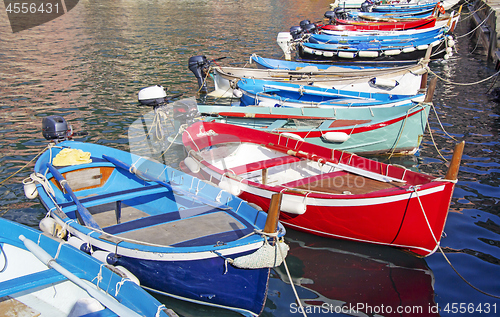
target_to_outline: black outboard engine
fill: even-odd
[[[329,19],[329,23],[332,24],[333,24],[336,17],[336,15],[334,11],[326,11],[324,15],[324,17],[328,18]]]
[[[197,79],[200,91],[206,93],[207,91],[207,87],[206,82],[204,79],[206,78],[207,74],[210,64],[206,57],[207,56],[203,56],[199,55],[201,56],[194,56],[189,58],[188,65],[189,68],[194,74]]]
[[[368,1],[368,0],[364,2],[361,5],[360,11],[363,12],[372,12],[373,5],[374,5],[373,1]]]
[[[304,33],[308,33],[310,34],[317,33],[317,26],[313,23],[309,23],[311,24],[308,24],[303,27]]]
[[[198,114],[197,103],[188,99],[178,101],[173,104],[173,113],[174,131],[179,131],[181,125],[186,124],[193,123],[194,119]]]
[[[336,16],[340,19],[346,19],[347,17],[347,13],[345,9],[340,7],[338,7],[334,9],[334,12]]]
[[[303,33],[303,29],[299,26],[292,26],[290,29],[290,33],[293,39],[296,40],[300,39],[302,37]]]
[[[310,20],[306,20],[308,19],[300,21],[299,26],[302,28],[304,28],[304,26],[309,24],[311,23]]]
[[[53,115],[43,118],[42,123],[42,133],[45,139],[50,141],[51,139],[56,141],[71,138],[72,134],[72,129],[69,125],[69,129],[66,120],[62,117],[57,115]]]

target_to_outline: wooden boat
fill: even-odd
[[[329,44],[301,42],[298,46],[297,53],[303,58],[311,59],[334,60],[340,59],[359,60],[405,59],[408,60],[415,60],[424,57],[426,50],[432,46],[431,58],[439,58],[452,52],[452,42],[454,45],[454,40],[450,40],[442,33],[439,34],[428,38],[412,39],[397,41],[397,40],[386,42],[362,42],[351,44],[347,43]]]
[[[316,66],[308,66],[299,70],[261,69],[238,67],[229,67],[217,65],[212,63],[202,56],[197,56],[204,61],[197,64],[197,68],[190,68],[198,79],[198,83],[202,85],[198,89],[207,91],[205,79],[207,71],[211,75],[215,86],[214,91],[210,92],[208,96],[234,98],[233,89],[241,78],[254,78],[272,81],[284,81],[298,84],[329,88],[335,87],[342,90],[359,91],[375,93],[408,94],[418,94],[421,87],[422,76],[427,73],[427,62],[425,58],[417,64],[411,66],[382,70],[372,70],[362,69],[358,70],[351,68],[333,66],[329,69],[320,71]]]
[[[103,261],[125,267],[139,279],[143,287],[150,291],[201,304],[230,309],[246,315],[259,315],[265,304],[270,267],[280,264],[286,253],[286,246],[283,242],[274,243],[276,220],[253,208],[239,198],[184,173],[152,160],[119,150],[99,145],[66,140],[54,145],[40,156],[35,165],[33,177],[40,200],[53,219],[84,245],[92,246],[93,252],[101,252]],[[44,137],[57,140],[61,135],[54,133],[45,134],[45,131],[67,131],[63,117],[51,116],[44,119]]]
[[[237,82],[237,87],[241,94],[241,106],[250,106],[257,105],[263,107],[287,107],[302,108],[306,107],[325,108],[333,108],[338,110],[342,108],[356,109],[367,108],[389,107],[416,102],[423,100],[423,95],[397,95],[382,93],[371,93],[333,89],[289,83],[247,78],[243,78]]]
[[[336,0],[330,4],[331,9],[338,7],[349,9],[360,9],[362,4],[367,0]],[[407,1],[403,2],[399,0],[394,0],[392,1],[385,1],[386,4],[402,5],[409,4],[425,3],[424,1],[414,0]],[[459,2],[459,0],[445,0],[441,1],[444,9],[449,10]],[[430,0],[432,1],[427,1],[432,3],[436,3],[436,1]]]
[[[356,73],[356,75],[376,77],[378,75],[406,69],[419,63],[421,61],[411,62],[405,61],[368,63],[364,62],[354,62],[350,63],[346,62],[338,63],[340,62],[333,63],[326,61],[307,61],[294,61],[279,59],[266,58],[253,53],[250,57],[250,64],[255,63],[256,68],[265,69],[278,69],[304,72],[321,73],[326,71],[329,75],[341,75],[347,73]]]
[[[301,115],[257,114],[245,113],[236,113],[224,106],[199,105],[198,109],[204,116],[204,121],[227,123],[297,138],[307,142],[334,149],[347,151],[362,155],[407,155],[416,153],[425,133],[430,107],[430,102],[416,106],[405,107],[408,112],[401,112],[389,117],[377,116],[371,119],[339,119],[335,117],[313,117]]]
[[[0,218],[0,268],[0,310],[2,316],[44,316],[48,317],[77,316],[177,316],[172,310],[168,310],[157,300],[140,287],[129,272],[122,268],[106,265],[74,247],[68,242],[12,221]]]
[[[391,246],[410,251],[420,256],[428,256],[437,249],[445,224],[463,147],[463,142],[455,151],[450,169],[445,178],[439,178],[361,157],[348,153],[329,149],[284,136],[233,125],[213,122],[198,122],[188,127],[183,134],[183,142],[189,156],[181,168],[213,182],[246,200],[267,209],[272,195],[281,192],[280,219],[284,225],[294,229],[322,236]]]
[[[415,103],[404,104],[393,107],[371,108],[336,108],[332,109],[303,107],[304,108],[273,108],[249,106],[244,107],[238,106],[204,105],[193,104],[205,121],[213,121],[237,125],[284,135],[329,148],[361,154],[392,155],[404,155],[416,153],[424,135],[430,109],[436,78],[433,78],[424,102],[419,104]],[[183,125],[190,124],[193,111],[185,108],[185,102],[173,106],[175,120],[173,126],[178,128]],[[178,130],[173,133],[178,135]]]
[[[436,26],[436,17],[427,17],[429,18],[416,19],[414,20],[408,19],[404,21],[395,21],[389,22],[383,21],[379,22],[367,21],[360,21],[341,19],[335,19],[334,24],[326,24],[319,27],[323,30],[369,30],[392,31],[398,30],[419,29],[428,28]]]

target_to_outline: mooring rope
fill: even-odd
[[[462,35],[456,37],[456,39],[458,39],[470,35],[468,34],[472,34],[474,32],[486,22],[494,11],[491,11],[485,19],[480,23],[472,30],[469,32]]]
[[[487,78],[481,80],[476,82],[470,83],[459,83],[453,82],[447,79],[441,77],[434,72],[428,67],[427,68],[427,69],[430,73],[434,75],[441,80],[453,85],[468,86],[479,84],[491,79],[499,74],[500,74],[500,71],[499,71],[492,75]]]
[[[451,262],[445,254],[435,236],[430,225],[423,206],[418,193],[418,189],[417,187],[413,187],[412,189],[416,195],[418,201],[422,211],[428,227],[434,240],[436,244],[436,245],[442,254],[444,258],[457,275],[466,283],[475,290],[487,296],[489,296],[495,298],[500,299],[500,296],[488,293],[480,289],[473,285],[462,276],[455,268],[452,264]]]

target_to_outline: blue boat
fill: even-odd
[[[298,52],[300,56],[304,58],[334,60],[338,59],[361,60],[403,59],[414,60],[424,57],[428,48],[432,47],[431,58],[438,58],[443,56],[452,52],[452,41],[447,38],[442,31],[434,36],[423,38],[394,40],[386,41],[365,41],[354,43],[344,43],[328,44],[303,42],[298,45]]]
[[[443,28],[439,27],[432,28],[406,31],[380,32],[377,34],[356,34],[336,35],[321,33],[323,34],[312,34],[303,42],[322,44],[355,44],[365,42],[377,42],[398,44],[398,43],[431,38],[438,36],[443,33]]]
[[[244,315],[255,316],[262,312],[266,298],[270,268],[279,265],[286,255],[287,248],[283,241],[276,241],[277,218],[268,217],[264,211],[257,210],[228,192],[163,164],[134,154],[100,145],[66,140],[67,123],[60,116],[50,116],[44,119],[44,135],[47,139],[57,141],[36,162],[32,178],[35,183],[39,198],[51,217],[68,231],[70,236],[80,240],[81,248],[91,248],[93,253],[100,252],[105,263],[123,266],[138,278],[142,286],[148,290],[187,301],[234,310]]]
[[[367,107],[371,108],[384,107],[391,107],[398,105],[411,103],[415,100],[422,99],[424,95],[399,95],[383,93],[372,93],[342,90],[282,82],[269,81],[250,78],[242,78],[237,84],[238,89],[242,92],[241,101],[241,106],[252,106],[256,105],[266,107],[302,108],[306,107],[317,108],[358,108]]]
[[[142,316],[177,316],[144,290],[131,278],[127,278],[125,274],[131,274],[122,268],[106,265],[62,240],[21,224],[0,218],[0,299],[0,309],[3,316],[49,316],[53,317],[66,316]]]

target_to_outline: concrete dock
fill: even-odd
[[[474,33],[477,39],[484,47],[487,53],[487,57],[488,61],[494,63],[496,69],[500,69],[500,50],[498,36],[500,32],[500,19],[496,17],[500,15],[500,0],[477,0],[475,1],[465,2],[463,7],[467,6],[471,14],[472,12],[471,25],[472,29],[478,28]]]

